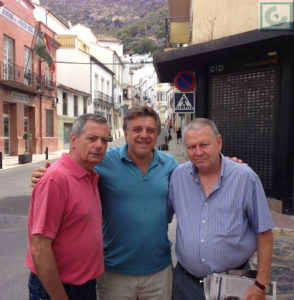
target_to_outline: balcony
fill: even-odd
[[[0,64],[0,83],[6,86],[37,94],[44,88],[56,88],[56,83],[45,76],[40,76],[40,75],[22,67],[15,64],[5,62],[1,61]]]
[[[191,22],[192,18],[188,16],[177,16],[179,17],[174,17],[166,18],[165,40],[165,47],[168,48],[172,47],[171,44],[188,44],[191,42],[192,32],[192,26]]]
[[[105,105],[109,107],[113,107],[114,102],[112,97],[101,92],[96,90],[94,96],[94,105],[95,107],[99,105],[105,106]]]

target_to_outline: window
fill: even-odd
[[[78,116],[78,99],[77,95],[74,95],[74,116]]]
[[[24,125],[24,131],[29,131],[29,126],[28,113],[28,109],[29,108],[25,107]],[[25,151],[28,152],[29,152],[29,141],[27,138],[25,141]]]
[[[107,81],[107,93],[106,91],[107,95],[111,95],[110,90],[110,83],[111,82]]]
[[[87,112],[87,97],[83,97],[83,113],[86,114]]]
[[[101,78],[101,85],[100,89],[103,94],[105,90],[104,84],[105,86],[105,83],[104,78]]]
[[[163,101],[163,92],[157,92],[157,101],[159,102]]]
[[[3,64],[4,70],[4,79],[7,80],[13,80],[14,76],[14,41],[10,38],[6,36],[4,36],[4,59]]]
[[[32,51],[30,48],[26,47],[24,47],[24,84],[27,85],[32,85]]]
[[[51,137],[55,136],[53,134],[53,110],[47,109],[46,110],[46,135],[47,137]]]
[[[98,91],[98,76],[99,75],[95,74],[94,85],[94,90],[97,91]]]
[[[3,114],[3,122],[4,140],[4,153],[5,155],[9,155],[10,151],[10,128],[9,115]]]
[[[63,92],[63,115],[68,115],[68,104],[67,93]]]

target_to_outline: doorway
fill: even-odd
[[[64,123],[64,149],[69,149],[70,147],[70,137],[72,128],[72,124],[70,123]]]

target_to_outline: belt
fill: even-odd
[[[203,284],[204,280],[204,278],[202,277],[197,277],[188,272],[179,262],[177,264],[183,273],[195,282],[201,284]],[[236,268],[233,269],[244,269],[248,262],[247,260],[245,263],[244,263],[240,266]]]
[[[195,282],[201,284],[203,284],[203,279],[204,281],[203,277],[199,277],[199,278],[193,275],[184,269],[184,267],[178,262],[177,264],[183,273]]]

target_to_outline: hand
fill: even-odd
[[[45,165],[45,168],[37,168],[33,170],[31,177],[31,185],[29,186],[33,187],[38,183],[44,174],[48,167],[49,168],[51,164],[48,160]]]
[[[266,295],[264,291],[263,291],[258,287],[255,285],[253,285],[249,287],[245,293],[242,300],[264,300],[266,299]]]
[[[226,158],[235,162],[240,163],[245,165],[249,165],[246,163],[245,163],[240,159],[236,157],[232,157],[226,156]]]

